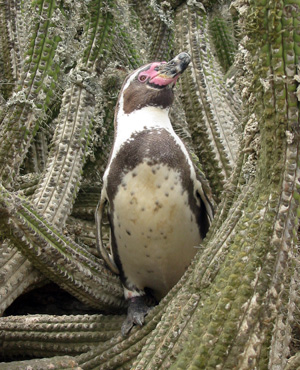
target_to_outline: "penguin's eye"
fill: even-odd
[[[141,82],[146,82],[144,81],[148,78],[147,77],[146,75],[142,75],[138,77],[138,80]]]

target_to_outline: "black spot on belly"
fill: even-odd
[[[169,193],[165,193],[165,196],[168,197],[169,195]]]
[[[147,270],[147,273],[151,273],[150,274],[154,272],[153,270]]]
[[[127,230],[126,229],[126,232],[130,237],[131,233],[131,232]]]
[[[148,248],[148,246],[146,245],[144,245],[144,248]]]
[[[147,256],[145,257],[150,258],[150,255],[148,254],[145,255]]]
[[[152,173],[155,174],[156,174],[156,170],[152,168]]]
[[[155,204],[156,205],[154,209],[154,212],[157,212],[159,209],[163,207],[162,204],[159,203],[159,201],[156,201]]]

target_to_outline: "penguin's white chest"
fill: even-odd
[[[176,284],[190,263],[197,250],[196,246],[201,242],[200,232],[195,217],[188,203],[188,193],[182,185],[180,174],[176,169],[169,167],[165,164],[157,164],[153,165],[145,160],[124,176],[121,183],[118,187],[114,200],[113,222],[115,239],[118,248],[118,252],[124,273],[128,280],[141,290],[147,287],[153,289],[155,295],[160,299]]]

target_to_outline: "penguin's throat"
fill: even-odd
[[[124,143],[131,138],[133,134],[146,130],[153,129],[165,129],[170,132],[174,132],[168,115],[170,109],[162,109],[158,107],[148,106],[137,110],[135,110],[129,114],[126,114],[121,108],[119,111],[116,118],[115,137],[115,143],[116,145]]]

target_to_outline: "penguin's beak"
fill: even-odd
[[[184,72],[184,71],[188,66],[190,62],[191,59],[188,53],[182,52],[166,64],[161,64],[161,66],[159,70],[159,76],[162,77],[169,78],[173,78]]]
[[[163,61],[157,69],[157,74],[150,79],[150,84],[154,84],[155,86],[164,87],[168,86],[173,87],[175,84],[178,78],[184,71],[188,66],[191,59],[187,53],[183,52],[177,55],[177,56],[167,63]]]
[[[164,75],[168,78],[173,78],[185,71],[191,60],[191,57],[186,53],[179,53],[175,58],[171,60],[167,63],[161,65],[160,76]]]

